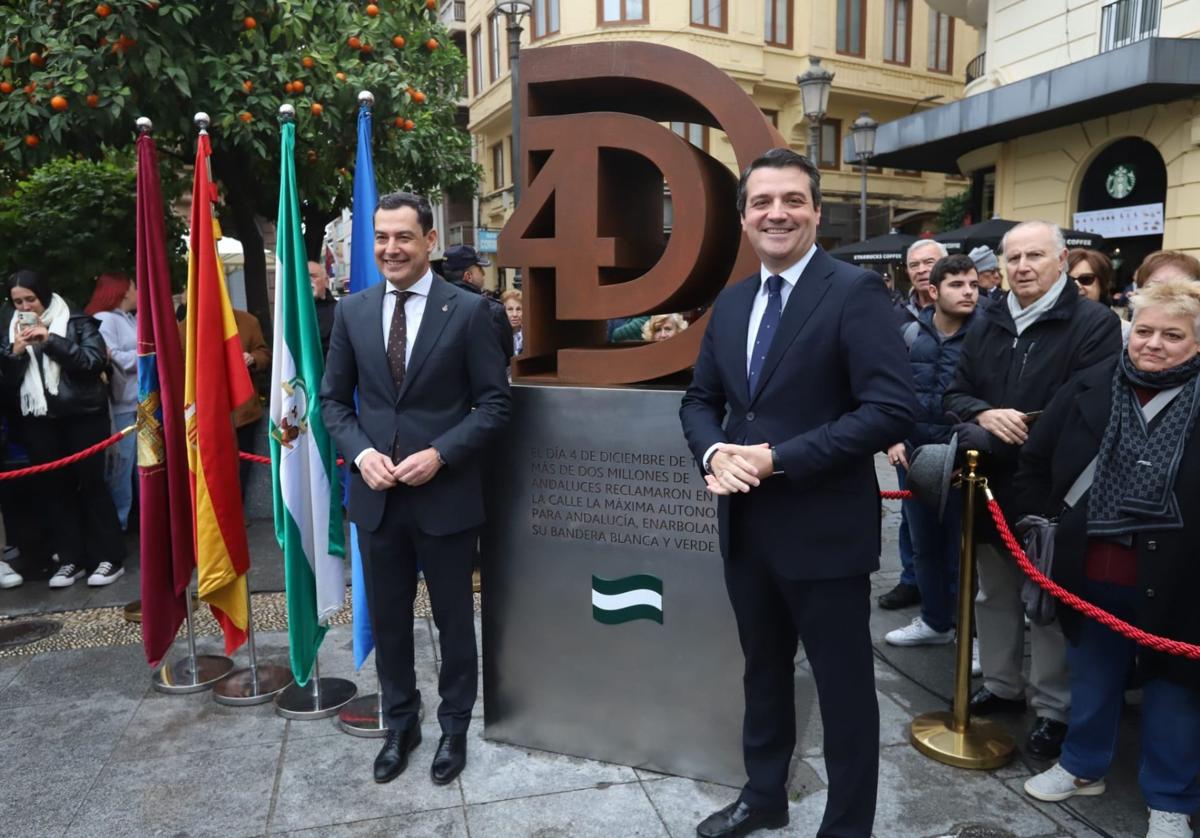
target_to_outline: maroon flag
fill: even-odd
[[[165,656],[186,616],[186,593],[195,564],[188,463],[183,418],[184,360],[171,296],[162,203],[155,142],[146,132],[137,140],[137,192],[138,388],[139,392],[137,444],[139,478],[142,626],[145,654],[151,666],[157,666]]]

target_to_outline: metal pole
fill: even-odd
[[[814,166],[820,167],[820,139],[822,114],[809,120],[809,141],[810,159]]]
[[[322,710],[321,702],[322,696],[320,678],[319,659],[319,655],[314,657],[313,671],[311,680],[314,709],[318,710]]]
[[[512,120],[511,137],[512,159],[511,164],[514,208],[520,199],[522,183],[521,179],[523,168],[521,158],[520,126],[521,120],[519,86],[519,66],[520,40],[522,29],[519,18],[515,15],[508,15],[507,31],[509,36],[510,76],[511,87],[510,102]]]
[[[979,455],[974,449],[966,452],[965,473],[963,477],[964,495],[958,588],[957,641],[954,698],[952,712],[938,711],[923,714],[914,719],[910,726],[910,741],[917,750],[941,763],[969,769],[992,769],[1006,764],[1014,754],[1014,744],[1011,737],[999,723],[987,718],[972,720],[969,714],[969,705],[974,567],[975,563],[974,513],[980,487],[986,490],[987,479],[977,474]]]
[[[865,241],[867,237],[866,229],[867,225],[867,212],[868,158],[862,155],[861,160],[862,167],[861,180],[860,207],[860,242]]]
[[[377,701],[377,719],[378,725],[381,730],[385,729],[385,725],[382,698],[382,686],[378,671],[378,661],[376,661]]]
[[[233,661],[223,656],[197,655],[194,622],[192,612],[192,587],[190,583],[185,593],[185,616],[187,647],[187,657],[164,665],[153,674],[152,685],[157,691],[170,694],[181,694],[198,692],[211,688],[229,674],[233,668]]]
[[[188,659],[190,663],[190,667],[194,677],[196,673],[196,659],[197,661],[195,636],[192,609],[192,602],[193,592],[191,584],[189,583],[186,594],[185,620],[188,650]]]
[[[246,706],[267,702],[293,682],[290,668],[267,662],[260,664],[257,658],[256,637],[251,593],[247,576],[243,576],[247,600],[247,652],[250,666],[234,672],[214,687],[213,698],[217,703],[234,706]]]

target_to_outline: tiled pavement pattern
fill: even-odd
[[[270,705],[233,709],[214,704],[208,694],[165,696],[152,691],[139,645],[0,657],[0,834],[8,836],[396,836],[584,838],[591,836],[691,836],[699,819],[733,799],[732,789],[650,772],[488,742],[482,738],[482,718],[472,726],[468,768],[448,787],[433,786],[427,772],[439,732],[435,720],[424,725],[424,738],[407,773],[390,785],[376,786],[368,773],[379,742],[342,735],[331,720],[300,722],[278,718]],[[1129,714],[1122,732],[1121,755],[1105,795],[1058,805],[1037,804],[1022,793],[1021,782],[1040,765],[1020,759],[998,772],[974,772],[942,766],[921,756],[907,743],[906,725],[915,713],[942,708],[951,688],[951,648],[893,649],[878,641],[876,670],[882,719],[880,796],[875,835],[909,838],[1011,836],[1142,836],[1146,817],[1137,791],[1136,709]],[[820,729],[811,679],[801,659],[796,678],[803,733],[792,773],[792,826],[773,835],[814,836],[825,798]],[[348,626],[333,628],[322,651],[322,675],[353,678],[364,692],[375,691],[372,663],[354,674]],[[424,617],[417,619],[418,681],[427,704],[436,701],[436,633]],[[874,579],[877,594],[890,588],[898,574],[893,511],[885,521],[885,568]],[[260,659],[285,660],[285,636],[278,632],[261,632]],[[873,613],[874,637],[911,619],[912,613]],[[201,651],[217,652],[216,638],[202,638]],[[1020,738],[1028,722],[1016,719],[1011,730]],[[893,483],[885,467],[880,473],[885,486]],[[13,592],[0,592],[0,609]]]

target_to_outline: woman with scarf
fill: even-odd
[[[1200,539],[1200,353],[1200,283],[1173,278],[1141,289],[1132,300],[1133,323],[1128,345],[1115,361],[1086,370],[1059,392],[1030,432],[1014,483],[1020,511],[1057,518],[1053,575],[1062,586],[1147,632],[1194,644],[1200,643],[1200,565],[1195,552]],[[1061,801],[1077,795],[1101,795],[1114,752],[1127,677],[1135,663],[1144,679],[1140,784],[1150,811],[1148,838],[1192,838],[1189,820],[1200,808],[1200,662],[1147,649],[1061,604],[1057,610],[1068,640],[1071,698],[1069,728],[1058,763],[1025,783],[1026,792],[1041,801]]]
[[[20,270],[10,277],[10,299],[16,310],[0,345],[0,359],[6,380],[18,385],[22,436],[31,464],[50,462],[75,453],[109,437],[108,388],[102,377],[108,365],[108,354],[97,320],[85,314],[70,311],[65,301],[33,270]],[[88,573],[88,585],[108,585],[122,574],[125,549],[115,509],[105,483],[104,456],[94,456],[30,479],[36,508],[49,518],[45,524],[59,557],[59,568],[48,584],[53,588],[66,588]]]

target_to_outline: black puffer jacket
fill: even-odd
[[[58,418],[101,412],[108,410],[108,389],[101,377],[109,365],[106,345],[99,330],[99,321],[89,315],[72,311],[64,336],[49,335],[42,346],[33,348],[38,357],[43,353],[61,366],[58,395],[46,393],[47,417]],[[30,360],[29,353],[13,354],[7,328],[3,328],[0,359],[7,384],[14,392],[19,390]]]
[[[1000,298],[978,314],[966,337],[955,378],[943,401],[946,410],[968,423],[983,411],[994,408],[1010,408],[1025,412],[1042,411],[1062,386],[1095,365],[1111,361],[1122,349],[1119,317],[1106,307],[1080,296],[1076,283],[1069,279],[1055,304],[1019,336],[1005,298]],[[989,486],[1007,515],[1011,515],[1012,497],[1011,483],[1017,464],[1020,447],[1007,444],[987,433],[988,444],[980,470],[988,478]],[[996,542],[995,530],[988,516],[983,515],[980,536]]]

